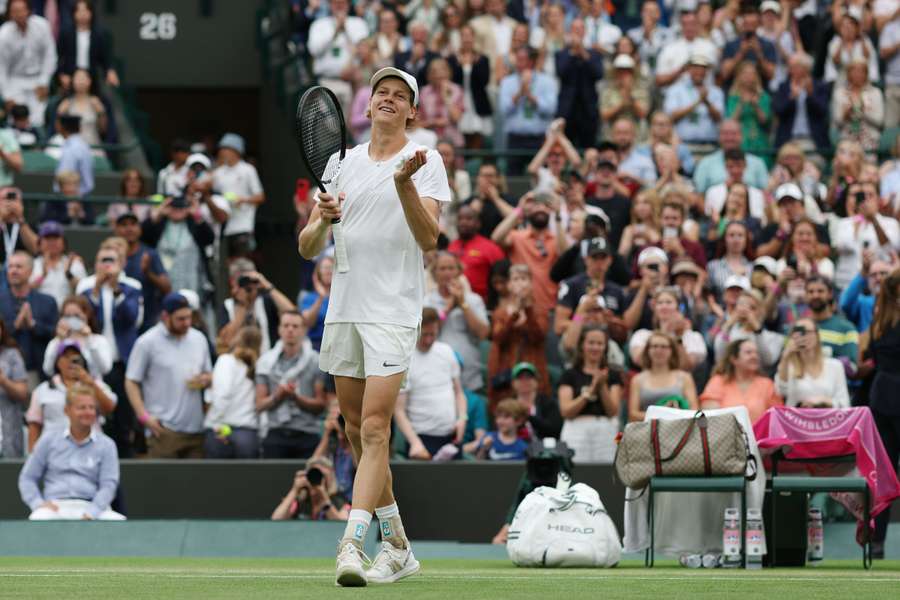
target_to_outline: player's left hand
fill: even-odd
[[[427,162],[426,149],[420,148],[408,159],[401,162],[394,174],[395,183],[404,183],[410,179],[413,174],[414,174]]]

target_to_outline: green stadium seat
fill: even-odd
[[[654,495],[659,492],[670,492],[674,493],[695,492],[705,493],[718,492],[736,492],[741,494],[741,543],[742,565],[745,564],[745,536],[747,504],[746,499],[746,479],[742,476],[702,477],[666,477],[656,476],[651,478],[648,488],[649,497],[648,516],[650,535],[650,544],[645,553],[645,566],[652,568],[654,564],[655,533],[654,520]]]

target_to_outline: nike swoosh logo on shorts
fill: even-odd
[[[398,364],[390,364],[385,361],[383,363],[383,367],[395,367],[400,365]]]

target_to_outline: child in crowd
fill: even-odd
[[[527,417],[525,409],[517,400],[509,398],[498,403],[495,414],[496,430],[488,432],[481,440],[475,450],[475,454],[479,459],[500,460],[525,460],[528,444],[519,435],[519,431],[525,424]]]

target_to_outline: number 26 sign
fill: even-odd
[[[139,35],[141,40],[172,40],[176,38],[177,34],[177,18],[175,14],[170,12],[158,13],[152,13],[146,12],[140,15],[140,31]]]

